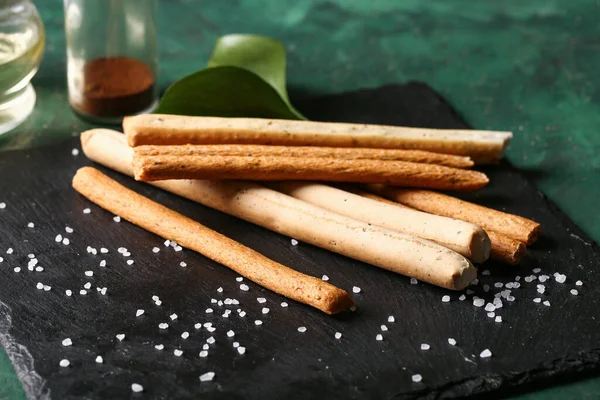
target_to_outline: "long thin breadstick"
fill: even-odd
[[[477,263],[481,263],[487,260],[490,254],[490,241],[486,233],[479,227],[467,222],[434,215],[406,208],[401,208],[389,204],[385,204],[339,189],[318,183],[286,181],[266,185],[293,197],[310,203],[331,211],[365,222],[432,241],[451,249]]]
[[[247,118],[196,117],[153,114],[147,114],[124,118],[123,125],[130,146],[151,145],[210,144],[250,144],[271,145],[382,148],[424,150],[439,153],[469,156],[477,163],[493,163],[502,158],[504,150],[512,137],[512,133],[504,132],[446,129],[446,130],[375,125]]]
[[[491,245],[490,259],[513,265],[517,265],[526,253],[526,247],[524,243],[510,238],[502,234],[488,230],[486,232],[489,238]],[[353,188],[349,188],[351,192],[367,198],[393,205],[405,209],[413,209],[404,205],[387,199],[372,193]],[[444,219],[446,217],[437,216]]]
[[[529,219],[512,214],[502,212],[439,193],[426,190],[393,188],[380,185],[368,185],[367,189],[387,198],[415,209],[438,215],[459,219],[473,223],[488,231],[492,231],[529,245],[535,242],[541,232],[540,224]]]
[[[318,158],[331,158],[351,160],[366,159],[385,161],[405,161],[440,165],[449,167],[466,169],[475,165],[469,157],[443,154],[417,150],[379,149],[369,148],[350,148],[306,146],[276,146],[260,145],[219,144],[215,145],[187,145],[167,146],[145,145],[136,148],[136,153],[142,155],[162,155],[185,156],[191,155],[200,156],[240,156],[251,157],[260,156]]]
[[[226,237],[188,218],[126,188],[90,166],[79,169],[73,179],[73,186],[78,192],[103,208],[163,238],[175,240],[182,246],[198,252],[264,287],[287,297],[314,307],[329,314],[335,314],[352,306],[353,302],[348,293],[320,279],[303,274],[273,261],[233,240]]]
[[[207,206],[313,245],[395,272],[450,289],[459,290],[467,286],[477,276],[477,270],[466,258],[448,249],[431,242],[394,232],[333,213],[254,183],[237,181],[170,180],[152,183],[158,187]],[[133,177],[132,164],[132,150],[126,144],[122,135],[117,132],[99,129],[84,132],[81,136],[83,150],[90,159]]]
[[[384,183],[398,186],[428,188],[457,191],[470,191],[480,189],[489,182],[487,176],[481,172],[434,165],[399,161],[351,160],[324,158],[313,158],[258,156],[249,157],[237,156],[169,155],[147,155],[134,148],[134,170],[136,179],[146,182],[171,179],[210,179],[221,180],[225,179],[252,180],[306,180],[371,183]]]

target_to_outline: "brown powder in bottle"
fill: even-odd
[[[89,61],[83,67],[83,89],[80,100],[72,99],[71,104],[77,110],[90,115],[101,117],[120,117],[137,113],[147,109],[154,100],[154,76],[149,66],[142,62],[129,57],[114,57],[110,58],[101,58]]]

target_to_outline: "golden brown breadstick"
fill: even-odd
[[[397,186],[431,188],[456,191],[470,191],[480,189],[489,182],[487,176],[481,172],[434,165],[399,161],[349,160],[326,158],[278,157],[264,156],[251,157],[235,156],[213,156],[191,155],[174,156],[170,155],[146,155],[134,147],[134,170],[136,179],[147,182],[151,181],[172,179],[259,180],[307,180],[349,182],[384,183]]]
[[[191,200],[277,232],[348,257],[440,286],[455,290],[463,289],[477,276],[477,270],[466,258],[448,249],[433,243],[391,231],[336,214],[251,182],[236,181],[169,180],[153,182],[153,185]],[[83,133],[81,137],[83,152],[92,160],[133,177],[132,162],[132,149],[127,146],[123,135],[114,131],[95,129]]]
[[[488,230],[487,232],[491,245],[490,259],[506,263],[510,265],[517,265],[526,253],[526,247],[524,243],[510,238],[504,235]],[[404,205],[387,199],[378,195],[352,187],[347,189],[353,193],[375,200],[407,209],[413,209]]]
[[[182,246],[200,253],[264,287],[289,298],[309,305],[329,314],[335,314],[352,306],[353,302],[348,293],[320,279],[303,274],[273,261],[233,240],[214,231],[186,217],[126,188],[94,168],[84,167],[79,169],[73,179],[73,187],[85,197],[114,214],[163,238],[173,240]]]
[[[366,185],[367,189],[392,200],[418,210],[466,221],[473,223],[488,231],[496,232],[529,245],[535,242],[541,232],[540,224],[529,219],[482,206],[439,193],[426,190],[393,188],[380,185]]]
[[[525,244],[517,240],[512,239],[499,233],[492,231],[487,231],[489,237],[492,244],[492,247],[490,255],[490,259],[506,263],[510,265],[517,265],[526,253],[527,249]]]
[[[297,146],[362,147],[423,150],[446,154],[469,156],[477,163],[493,163],[502,158],[504,150],[512,137],[512,133],[504,132],[446,129],[433,129],[375,125],[247,118],[196,117],[174,115],[146,114],[124,118],[123,125],[130,146],[151,145],[210,144],[251,144]]]
[[[303,146],[279,146],[227,144],[223,145],[185,145],[167,146],[145,145],[136,148],[136,153],[142,155],[162,155],[185,156],[189,155],[204,156],[263,156],[315,158],[331,158],[352,160],[361,159],[368,159],[384,161],[405,161],[440,165],[449,167],[466,169],[475,165],[469,157],[443,154],[417,150],[379,149],[369,148],[354,148]]]
[[[302,200],[323,208],[355,219],[409,235],[432,241],[453,250],[474,262],[481,263],[487,260],[490,254],[490,240],[483,229],[473,224],[467,222],[426,213],[405,207],[400,208],[395,205],[386,204],[339,189],[322,184],[309,182],[288,181],[267,183],[267,186],[298,199]]]

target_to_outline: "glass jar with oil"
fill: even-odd
[[[43,53],[45,37],[43,25],[37,10],[32,2],[28,0],[0,0],[0,135],[11,130],[24,121],[33,109],[36,99],[36,95],[30,81],[38,69]]]

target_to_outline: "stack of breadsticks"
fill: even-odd
[[[480,189],[488,183],[487,175],[469,169],[476,163],[493,163],[499,160],[512,135],[506,132],[439,130],[369,125],[254,119],[236,119],[163,115],[142,115],[126,118],[123,125],[125,134],[103,129],[86,130],[81,137],[83,151],[92,161],[191,200],[304,242],[398,273],[450,289],[461,290],[477,277],[477,270],[472,263],[482,263],[489,258],[516,265],[541,231],[538,224],[528,219],[479,206],[432,190],[469,191]],[[201,253],[271,290],[329,313],[336,313],[352,306],[353,302],[348,293],[330,284],[280,265],[246,247],[129,190],[91,168],[83,168],[73,180],[75,189],[104,208],[158,235]]]

